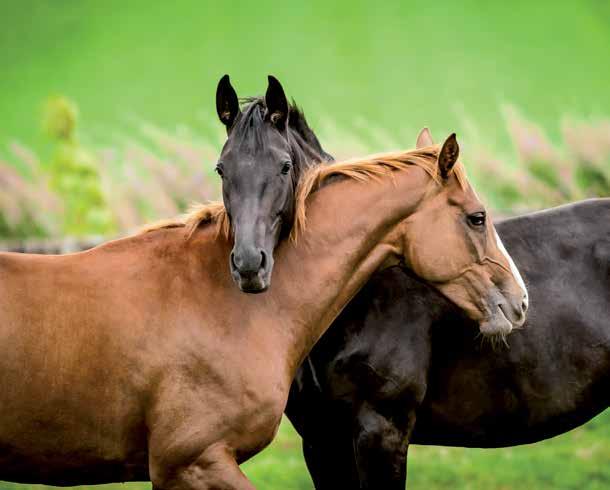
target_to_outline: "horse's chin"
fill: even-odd
[[[513,329],[513,324],[504,314],[501,308],[497,308],[497,309],[493,316],[481,322],[479,326],[481,334],[486,337],[499,337],[503,338],[509,335]]]
[[[270,280],[264,276],[266,275],[261,271],[256,275],[245,277],[237,273],[234,273],[233,276],[234,281],[242,292],[250,294],[256,294],[265,292],[270,286]]]
[[[244,285],[240,284],[238,286],[241,291],[245,293],[252,294],[258,294],[267,291],[268,287],[267,285],[254,285],[256,286],[248,285]]]

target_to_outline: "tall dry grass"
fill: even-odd
[[[565,117],[559,124],[560,138],[553,140],[542,127],[529,119],[512,106],[504,109],[504,126],[512,144],[512,151],[506,154],[487,146],[467,124],[461,140],[469,174],[491,207],[504,213],[514,213],[551,206],[588,197],[610,195],[610,119],[586,120]],[[224,137],[221,130],[204,137],[189,128],[165,129],[146,122],[133,122],[129,131],[130,137],[110,144],[89,145],[88,150],[94,154],[101,178],[105,200],[122,235],[151,220],[175,215],[182,211],[192,202],[219,198],[219,182],[213,168]],[[0,162],[0,237],[58,237],[61,231],[62,196],[58,196],[49,186],[40,157],[34,150],[14,141],[9,146],[10,160]],[[365,154],[372,151],[404,147],[404,142],[395,141],[384,131],[358,119],[350,130],[338,127],[332,120],[322,119],[317,129],[327,150],[339,158]]]

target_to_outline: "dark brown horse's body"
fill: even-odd
[[[65,256],[0,255],[0,479],[65,485],[151,479],[156,489],[252,489],[237,465],[271,442],[284,410],[292,377],[305,355],[355,293],[376,270],[398,263],[406,264],[483,324],[488,321],[485,298],[496,298],[500,289],[507,304],[521,305],[523,291],[494,239],[493,226],[472,230],[464,223],[464,214],[481,206],[473,191],[452,168],[458,153],[443,150],[432,148],[317,169],[305,180],[298,210],[301,234],[297,245],[284,241],[278,248],[274,285],[265,295],[244,295],[234,284],[225,263],[232,243],[218,236],[214,225],[201,226],[187,241],[184,227],[170,227],[110,243],[87,252]],[[437,271],[425,235],[410,240],[412,232],[425,225],[431,240],[445,231],[445,244],[460,269]],[[312,190],[334,175],[343,177],[311,194]],[[304,202],[308,196],[306,229],[304,225]],[[444,175],[442,180],[430,177],[433,171]],[[350,195],[350,207],[341,206]]]
[[[525,328],[509,336],[508,345],[493,346],[477,340],[477,329],[436,292],[402,270],[392,268],[375,275],[344,310],[304,362],[294,382],[286,413],[302,436],[304,452],[316,489],[374,489],[405,490],[407,450],[410,444],[476,447],[502,447],[536,442],[569,431],[610,407],[610,199],[592,199],[503,221],[495,226],[526,280],[532,301]]]

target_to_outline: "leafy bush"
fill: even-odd
[[[50,188],[63,200],[62,232],[69,235],[100,234],[111,234],[117,232],[101,188],[101,181],[95,158],[92,153],[80,144],[76,135],[78,116],[78,109],[75,103],[60,95],[48,100],[44,112],[43,125],[46,132],[54,141],[55,147],[53,156],[48,164],[43,166],[43,171],[48,175]]]

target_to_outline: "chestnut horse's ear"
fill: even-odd
[[[216,107],[218,116],[220,120],[225,126],[228,133],[231,128],[236,118],[240,112],[238,97],[234,89],[231,84],[229,75],[225,74],[220,80],[217,87],[216,96]]]
[[[428,128],[424,127],[420,132],[417,138],[416,143],[416,150],[424,147],[433,146],[434,144],[431,134]]]
[[[288,110],[289,112],[288,102],[282,86],[278,80],[270,74],[268,77],[268,87],[265,96],[265,103],[267,108],[267,112],[266,116],[270,122],[276,126],[280,130],[284,130],[288,120]]]
[[[440,174],[443,179],[448,179],[452,169],[457,161],[459,154],[459,146],[454,132],[444,142],[438,157],[438,163]]]

